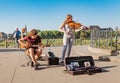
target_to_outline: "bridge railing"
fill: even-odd
[[[120,42],[120,31],[119,31],[117,26],[115,31],[114,32],[112,28],[101,28],[98,26],[93,26],[95,27],[91,27],[91,41],[90,46],[95,48],[108,49],[115,50],[120,49],[120,45],[119,47],[118,42]]]

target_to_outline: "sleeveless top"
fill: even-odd
[[[64,38],[68,38],[73,39],[75,38],[74,33],[74,29],[71,27],[70,27],[66,24],[64,28],[64,31],[68,31],[70,33],[66,34],[68,33],[64,33]]]

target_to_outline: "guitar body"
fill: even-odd
[[[24,48],[27,49],[31,47],[35,47],[36,46],[37,48],[38,44],[37,47],[35,44],[35,46],[27,43],[24,45],[20,45],[20,48]]]

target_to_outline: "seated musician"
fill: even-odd
[[[40,36],[36,35],[38,34],[37,30],[33,29],[32,29],[29,34],[29,36],[27,36],[18,40],[19,44],[27,49],[26,51],[28,54],[26,55],[30,56],[31,60],[32,60],[31,64],[32,68],[34,65],[35,69],[37,69],[38,65],[36,58],[37,59],[38,59],[42,53],[42,49],[40,49],[44,47],[42,44],[42,42]],[[26,42],[26,43],[23,42],[27,41]],[[38,47],[39,46],[41,47]]]

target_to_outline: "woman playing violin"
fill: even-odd
[[[64,61],[65,55],[67,50],[67,57],[71,56],[70,55],[73,42],[73,41],[75,38],[74,32],[77,32],[83,29],[84,29],[83,25],[79,23],[75,23],[77,22],[73,21],[73,18],[71,14],[68,14],[66,17],[66,19],[61,26],[60,25],[59,31],[64,33],[63,40],[63,47],[61,61],[60,63],[63,63]]]
[[[32,47],[32,45],[38,45],[43,48],[42,42],[40,36],[37,35],[38,31],[37,33],[37,30],[33,29],[30,31],[30,35],[29,36],[25,36],[25,37],[18,40],[19,44],[26,48],[27,48],[27,52],[28,54],[31,58],[32,62],[31,61],[31,66],[33,66],[35,67],[36,70],[38,66],[36,59],[38,59],[42,53],[42,49],[41,49],[37,47]],[[25,44],[24,41],[28,42]]]

